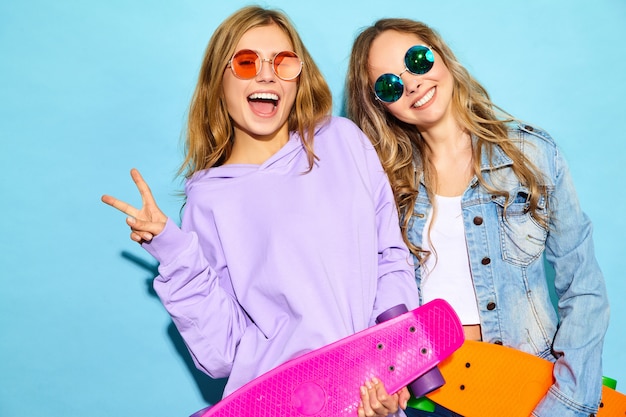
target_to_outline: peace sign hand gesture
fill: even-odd
[[[149,187],[137,169],[133,168],[131,171],[131,176],[138,189],[142,199],[142,206],[140,210],[127,203],[108,195],[102,195],[101,200],[105,203],[130,216],[125,220],[131,229],[130,239],[139,243],[150,242],[152,238],[162,232],[165,226],[168,217],[160,210],[156,203]]]

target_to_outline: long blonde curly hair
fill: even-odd
[[[212,36],[205,51],[197,84],[190,105],[185,143],[185,158],[179,170],[187,179],[197,171],[224,164],[232,152],[233,124],[227,109],[223,91],[223,75],[229,60],[235,52],[235,48],[244,33],[253,28],[275,24],[286,34],[293,46],[293,50],[303,62],[303,69],[298,80],[298,89],[295,102],[288,118],[288,129],[299,133],[307,153],[310,169],[314,164],[313,137],[315,127],[329,115],[332,108],[332,95],[324,78],[303,43],[294,26],[286,15],[280,11],[254,6],[249,6],[238,10],[221,23]]]
[[[484,148],[490,158],[495,147],[499,146],[513,161],[512,169],[520,181],[530,190],[529,209],[532,216],[544,226],[547,220],[538,214],[538,205],[541,195],[545,193],[541,174],[508,137],[508,123],[515,121],[512,117],[493,104],[486,90],[459,62],[451,50],[436,31],[423,23],[408,19],[389,18],[376,21],[373,25],[362,30],[354,41],[348,70],[346,92],[348,116],[363,130],[373,143],[390,180],[398,207],[403,238],[414,255],[423,262],[428,253],[408,240],[408,230],[411,217],[418,193],[418,179],[423,175],[427,191],[432,202],[433,186],[436,182],[436,172],[429,159],[426,145],[416,126],[401,122],[389,112],[383,103],[375,98],[372,84],[369,79],[369,66],[368,61],[371,45],[378,35],[389,30],[415,35],[440,55],[444,64],[452,74],[454,81],[452,109],[462,127],[477,139],[473,144],[473,171],[481,184],[492,193],[509,198],[507,191],[497,190],[487,183],[481,173],[480,160]]]

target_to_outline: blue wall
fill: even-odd
[[[238,1],[59,1],[0,1],[0,165],[5,173],[0,178],[0,416],[185,416],[219,398],[221,384],[193,370],[176,330],[150,288],[156,262],[129,239],[123,216],[100,203],[99,196],[107,192],[139,205],[138,197],[127,171],[132,167],[140,168],[163,209],[172,216],[178,216],[180,182],[174,175],[182,156],[179,140],[204,49],[213,30],[227,15],[248,2]],[[625,270],[626,200],[621,187],[626,179],[626,138],[621,122],[625,114],[626,4],[623,0],[601,0],[594,2],[552,1],[448,0],[425,2],[402,0],[393,2],[320,0],[308,2],[277,0],[268,5],[282,8],[291,16],[336,96],[335,114],[340,114],[344,77],[351,43],[358,29],[381,17],[402,16],[425,20],[440,31],[470,70],[486,85],[497,103],[517,116],[547,129],[559,142],[570,163],[584,208],[594,221],[597,255],[606,276],[612,304],[612,318],[605,345],[605,374],[618,379],[618,388],[626,392],[626,291]]]

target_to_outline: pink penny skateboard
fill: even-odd
[[[425,391],[415,395],[426,394],[430,388],[419,387],[420,379],[440,375],[436,367],[438,363],[450,355],[462,345],[464,340],[462,326],[454,310],[444,300],[435,300],[407,313],[404,306],[397,306],[379,316],[379,324],[333,343],[293,359],[260,376],[229,395],[213,406],[194,413],[191,417],[297,417],[306,416],[325,417],[356,416],[360,399],[358,390],[368,378],[377,377],[384,383],[388,392],[393,393],[417,379],[418,389]]]

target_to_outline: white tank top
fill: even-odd
[[[437,209],[436,220],[432,222],[432,209],[425,225],[422,238],[422,248],[429,251],[436,250],[428,258],[424,266],[421,285],[423,301],[427,302],[437,298],[442,298],[450,303],[458,315],[463,325],[480,324],[476,297],[470,269],[468,252],[464,229],[461,205],[461,196],[455,197],[436,196]],[[431,222],[430,233],[430,240],[428,234]]]

